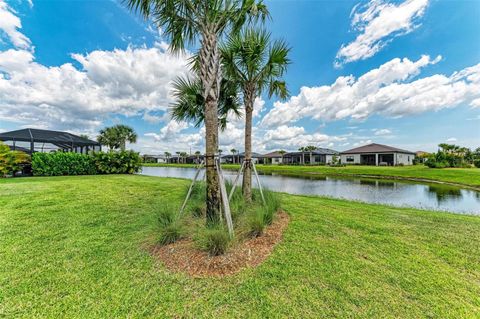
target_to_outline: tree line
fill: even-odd
[[[480,147],[474,150],[470,150],[469,148],[459,146],[451,144],[441,143],[443,144],[439,144],[439,150],[435,153],[425,155],[425,165],[432,168],[459,168],[463,167],[466,168],[474,166],[480,169]]]

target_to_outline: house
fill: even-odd
[[[274,152],[273,152],[263,155],[264,163],[267,164],[271,164],[275,165],[282,164],[284,159],[284,153],[276,151]]]
[[[166,163],[168,162],[166,157],[163,155],[151,155],[145,154],[142,156],[145,163]]]
[[[295,152],[285,153],[283,163],[287,164],[300,165],[328,164],[333,162],[334,157],[339,155],[339,152],[331,149],[323,148],[318,148],[313,151]]]
[[[374,165],[379,166],[412,165],[416,153],[405,150],[386,145],[373,143],[367,145],[348,150],[340,153],[341,155],[341,163],[346,164]]]
[[[236,163],[242,163],[244,159],[245,155],[244,152],[233,155],[234,154],[232,154],[221,156],[221,163],[231,164]],[[263,155],[258,153],[252,152],[252,161],[256,164],[262,164],[264,163],[264,159]]]
[[[190,155],[186,157],[185,162],[185,163],[190,164],[199,164],[203,162],[204,160],[204,155],[200,155],[200,154],[198,155]]]
[[[21,150],[29,154],[32,154],[36,152],[50,152],[57,151],[81,153],[87,153],[91,151],[101,151],[101,144],[97,142],[84,137],[65,132],[30,128],[23,129],[7,132],[0,133],[0,141],[2,141],[13,150]]]

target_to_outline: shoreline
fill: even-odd
[[[475,185],[450,181],[429,178],[427,177],[417,177],[382,174],[371,174],[342,172],[327,172],[303,171],[294,171],[297,169],[317,168],[318,167],[326,169],[335,169],[330,167],[318,166],[292,166],[292,169],[281,169],[288,166],[273,167],[260,165],[256,167],[260,174],[276,174],[286,176],[302,177],[307,176],[324,176],[347,177],[353,177],[377,179],[406,181],[436,184],[452,186],[476,191],[480,192],[480,185]],[[153,164],[145,163],[148,165],[141,165],[147,167],[160,167],[183,168],[194,168],[197,166],[193,164]],[[222,167],[227,170],[239,170],[239,165],[235,164],[227,164]],[[351,166],[354,167],[362,167],[358,166]]]

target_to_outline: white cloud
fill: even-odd
[[[305,129],[302,127],[295,127],[297,126],[290,127],[286,125],[282,125],[276,128],[277,129],[267,131],[265,135],[265,139],[270,141],[271,140],[281,141],[284,140],[289,140],[305,133]]]
[[[478,99],[473,100],[470,105],[473,107],[475,107],[480,108],[480,98],[476,98]]]
[[[168,120],[169,114],[166,112],[162,115],[161,116],[152,114],[147,112],[145,112],[142,119],[151,124],[157,124],[164,121]]]
[[[360,33],[353,42],[342,45],[336,56],[335,65],[337,68],[346,63],[365,59],[371,57],[379,51],[395,37],[409,33],[419,26],[418,20],[422,17],[428,4],[428,0],[407,0],[397,5],[380,0],[372,0],[363,6],[356,5],[351,13],[352,21],[351,25],[353,30]]]
[[[4,0],[0,0],[0,40],[6,36],[15,47],[22,49],[31,49],[31,42],[29,38],[19,31],[22,27],[21,20],[16,14],[16,13]],[[33,6],[30,0],[30,5]]]
[[[84,55],[75,54],[71,57],[82,65],[81,71],[69,63],[58,66],[48,67],[36,62],[32,53],[24,50],[11,50],[0,52],[0,119],[27,124],[40,123],[60,129],[65,128],[85,128],[96,129],[106,117],[116,114],[128,116],[143,114],[153,111],[166,111],[171,100],[170,91],[171,81],[177,76],[186,72],[186,56],[173,56],[157,46],[152,48],[141,47],[137,48],[128,47],[124,50],[105,51],[97,50]]]
[[[374,135],[379,136],[383,136],[392,134],[392,131],[388,129],[375,129],[374,131]]]
[[[449,76],[438,74],[422,78],[414,79],[420,72],[423,67],[440,62],[441,56],[432,60],[429,56],[423,56],[418,60],[413,62],[406,58],[402,59],[396,58],[364,74],[357,79],[352,75],[339,77],[333,84],[316,87],[302,87],[299,94],[282,103],[276,102],[273,108],[265,116],[262,121],[263,125],[273,127],[292,123],[302,118],[311,117],[315,119],[330,120],[349,118],[362,120],[374,114],[396,117],[430,111],[434,111],[463,104],[476,105],[471,103],[480,97],[480,64],[466,68]]]
[[[449,143],[457,142],[457,138],[453,137],[449,138],[445,141]]]
[[[368,139],[369,140],[362,140],[354,143],[353,146],[355,147],[365,145],[371,144],[373,143],[372,140]]]
[[[331,136],[320,133],[307,133],[304,127],[282,125],[274,129],[266,131],[263,137],[260,139],[262,144],[265,145],[265,149],[270,150],[284,149],[289,150],[296,150],[300,147],[308,145],[312,145],[320,147],[333,147],[335,142],[345,141],[347,138],[343,136]]]

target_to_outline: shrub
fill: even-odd
[[[32,156],[32,169],[33,175],[40,176],[51,176],[74,175],[91,175],[96,174],[96,169],[92,158],[88,155],[77,153],[56,152],[52,153],[34,153]]]
[[[30,159],[26,153],[18,151],[11,151],[9,147],[0,141],[0,177],[4,177],[8,175],[13,175],[20,170],[23,164],[27,164]]]
[[[271,191],[267,190],[264,190],[265,205],[264,206],[264,220],[266,225],[268,225],[272,224],[275,213],[279,210],[281,206],[281,202],[279,196],[275,193]]]
[[[246,234],[250,237],[257,237],[261,235],[266,227],[272,224],[276,213],[280,208],[281,203],[279,198],[277,194],[268,190],[264,190],[265,203],[262,202],[260,194],[256,191],[254,195],[255,202],[253,206],[248,207],[247,210],[248,210],[245,222],[246,228]]]
[[[429,159],[425,164],[427,167],[432,168],[445,168],[450,166],[448,162],[444,161],[436,161],[433,159]]]
[[[93,160],[98,174],[131,174],[139,172],[141,168],[141,159],[140,155],[136,152],[132,151],[123,151],[117,152],[112,151],[108,152],[100,152],[92,153]]]
[[[475,167],[480,168],[480,159],[475,159],[473,163]]]
[[[263,208],[259,208],[252,213],[251,212],[247,218],[247,235],[250,237],[256,237],[260,236],[263,232],[266,225],[266,219],[267,221],[266,215],[267,211]]]
[[[219,225],[214,225],[216,226],[207,227],[201,230],[196,240],[199,248],[207,252],[212,256],[216,256],[224,254],[227,250],[231,242],[231,240],[227,230],[223,226]]]
[[[164,205],[161,209],[158,219],[160,226],[160,238],[159,240],[161,244],[166,245],[175,242],[182,237],[183,233],[183,229],[182,224],[177,211],[170,205]]]

